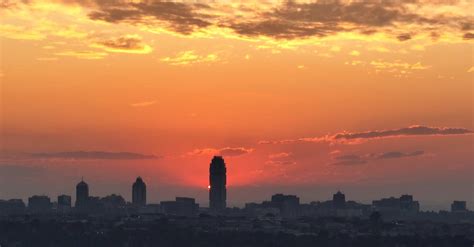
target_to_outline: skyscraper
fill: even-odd
[[[453,203],[451,205],[451,212],[459,213],[460,212],[466,212],[468,211],[466,205],[466,201],[453,201]]]
[[[146,185],[143,181],[141,177],[138,177],[134,183],[133,182],[132,191],[132,203],[137,206],[145,206],[146,204]]]
[[[210,209],[216,212],[224,210],[226,207],[226,168],[224,160],[221,156],[214,156],[211,162],[210,167],[210,184],[209,191]]]
[[[76,199],[75,206],[78,207],[84,206],[87,202],[89,198],[89,189],[87,183],[85,183],[82,179],[81,182],[78,183],[76,187]]]
[[[339,191],[337,193],[333,195],[333,204],[334,208],[339,209],[340,209],[344,208],[346,203],[345,196],[344,194]]]

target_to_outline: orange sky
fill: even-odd
[[[151,1],[0,0],[0,41],[1,132],[0,183],[0,198],[25,197],[33,193],[72,194],[75,183],[84,176],[93,189],[92,194],[120,193],[129,198],[129,184],[140,174],[151,189],[151,200],[158,201],[181,195],[197,197],[201,203],[206,204],[208,166],[212,155],[222,154],[228,165],[231,204],[237,205],[250,200],[262,200],[277,192],[297,193],[306,201],[327,199],[337,189],[346,190],[349,198],[364,200],[402,193],[412,193],[429,204],[446,206],[451,199],[474,199],[472,178],[474,174],[473,141],[474,7],[471,1],[423,1],[386,3],[347,1],[239,1],[193,1],[167,2]],[[127,152],[123,158],[117,152]]]

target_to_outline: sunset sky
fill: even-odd
[[[223,155],[228,167],[228,204],[239,206],[246,202],[263,200],[278,192],[296,194],[305,202],[328,199],[338,190],[345,192],[348,199],[366,202],[382,197],[412,194],[420,201],[422,209],[447,209],[451,200],[468,200],[468,207],[474,207],[474,88],[474,5],[471,0],[355,1],[187,1],[168,2],[148,0],[0,0],[0,199],[25,198],[34,194],[45,194],[55,197],[62,192],[73,196],[76,183],[83,177],[89,185],[92,195],[120,194],[130,201],[132,183],[138,175],[147,183],[149,201],[156,202],[180,196],[196,197],[201,205],[207,205],[208,168],[213,155]]]

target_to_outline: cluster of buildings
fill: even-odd
[[[125,215],[138,214],[145,215],[160,214],[192,217],[203,213],[213,215],[245,216],[256,218],[274,217],[278,218],[321,217],[333,216],[350,218],[355,217],[363,217],[367,218],[375,211],[379,212],[386,219],[406,219],[427,216],[431,215],[420,211],[420,204],[410,195],[403,195],[398,198],[392,197],[375,200],[370,204],[364,204],[353,201],[347,201],[345,195],[339,191],[333,195],[332,200],[319,202],[301,203],[300,198],[295,195],[274,194],[270,200],[259,203],[247,203],[243,209],[237,208],[228,208],[226,204],[227,197],[226,184],[226,165],[223,158],[216,155],[211,161],[209,173],[209,208],[200,208],[194,198],[178,197],[173,201],[163,201],[158,204],[147,204],[147,192],[146,185],[142,178],[138,177],[132,186],[132,202],[126,202],[122,196],[114,194],[103,197],[97,197],[89,195],[89,186],[83,179],[76,185],[76,199],[73,206],[71,195],[59,195],[56,202],[52,202],[48,196],[42,195],[36,195],[29,198],[27,207],[21,199],[0,200],[0,215],[17,215],[26,213],[33,214],[49,214],[53,213],[66,214],[99,215]],[[472,212],[467,209],[465,201],[453,201],[449,215],[456,215],[461,218],[468,214],[472,218]]]
[[[353,201],[346,201],[345,195],[339,191],[333,195],[333,200],[320,202],[318,201],[307,204],[301,204],[299,198],[294,195],[287,195],[279,194],[273,195],[270,201],[265,201],[261,203],[249,203],[245,205],[245,209],[249,215],[257,216],[273,215],[285,218],[295,218],[305,216],[311,216],[322,217],[326,216],[347,217],[368,217],[372,212],[376,211],[389,218],[392,217],[415,216],[419,211],[419,203],[413,200],[412,195],[403,195],[399,198],[387,198],[373,201],[372,204],[364,204]]]

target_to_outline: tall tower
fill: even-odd
[[[89,189],[87,183],[85,183],[82,179],[81,182],[78,183],[76,187],[76,200],[75,205],[76,207],[80,207],[85,205],[89,198]]]
[[[337,193],[333,195],[333,204],[334,208],[339,209],[340,209],[344,208],[346,203],[345,196],[342,192],[338,191]]]
[[[141,177],[138,177],[134,183],[133,182],[132,191],[132,203],[137,206],[145,206],[146,204],[146,185],[143,181]]]
[[[226,207],[226,168],[224,160],[221,156],[214,156],[211,162],[210,167],[210,186],[209,191],[210,209],[216,212],[224,210]]]

